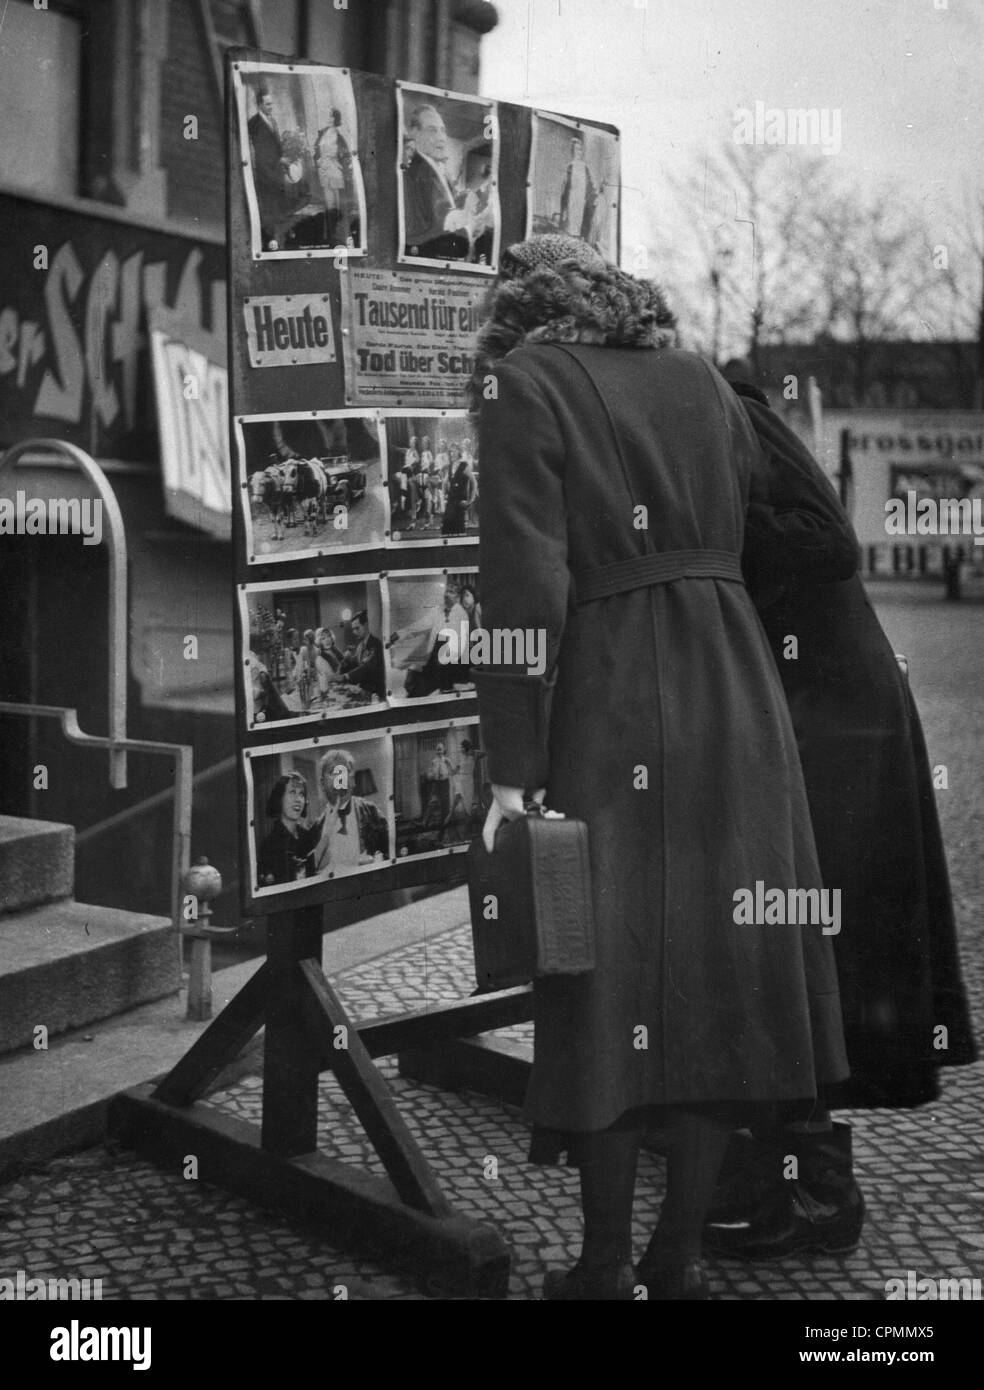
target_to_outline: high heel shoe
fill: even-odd
[[[637,1281],[631,1263],[587,1268],[579,1262],[569,1270],[549,1270],[545,1276],[543,1286],[543,1297],[545,1301],[634,1301]]]

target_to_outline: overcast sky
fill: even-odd
[[[866,179],[897,178],[906,198],[918,201],[931,219],[940,219],[947,198],[968,178],[980,179],[984,162],[984,0],[919,0],[496,0],[501,23],[483,42],[482,87],[484,94],[611,122],[622,131],[623,259],[627,265],[632,246],[646,239],[647,211],[665,197],[666,172],[678,172],[733,137],[736,107],[813,107],[840,111],[842,152],[832,156],[850,174]]]

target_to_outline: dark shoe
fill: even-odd
[[[697,1259],[659,1269],[648,1260],[649,1251],[637,1268],[636,1282],[646,1287],[648,1300],[675,1301],[710,1301],[711,1295],[703,1261]]]
[[[579,1261],[570,1271],[552,1270],[547,1272],[543,1286],[543,1297],[545,1301],[634,1301],[636,1278],[631,1264],[586,1269]]]
[[[774,1135],[756,1135],[740,1130],[731,1135],[715,1188],[707,1218],[710,1223],[747,1215],[783,1186],[783,1159],[789,1144],[781,1144]]]
[[[850,1126],[837,1122],[830,1133],[786,1133],[786,1153],[797,1156],[798,1178],[783,1180],[782,1185],[749,1211],[707,1222],[703,1234],[705,1246],[716,1253],[762,1263],[799,1253],[849,1254],[856,1248],[861,1234],[865,1210],[863,1196],[853,1177]]]

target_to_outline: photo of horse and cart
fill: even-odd
[[[388,509],[376,420],[371,412],[364,415],[323,415],[301,414],[245,419],[237,421],[243,502],[249,553],[252,560],[296,559],[337,549],[363,550],[384,544]]]

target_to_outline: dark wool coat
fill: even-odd
[[[824,883],[842,890],[843,928],[834,941],[851,1078],[830,1096],[837,1104],[906,1107],[936,1098],[939,1066],[972,1062],[975,1052],[961,979],[947,869],[922,727],[909,686],[856,573],[857,545],[850,522],[818,464],[791,430],[765,405],[746,399],[743,403],[769,458],[769,492],[782,508],[764,502],[750,506],[744,558],[746,575],[775,655],[797,737]],[[828,514],[829,545],[823,546],[815,519],[822,509]],[[796,660],[783,659],[783,646],[790,634],[799,640]],[[949,1030],[945,1050],[933,1046],[939,1024]],[[844,572],[837,555],[856,557]]]
[[[583,1132],[608,1126],[634,1107],[650,1104],[812,1096],[816,1082],[846,1075],[831,939],[817,926],[735,925],[734,896],[738,889],[812,887],[820,882],[803,783],[783,692],[759,621],[743,583],[702,576],[642,587],[576,606],[573,573],[655,552],[709,550],[740,555],[747,499],[764,458],[741,406],[723,380],[696,355],[675,351],[543,344],[520,346],[496,364],[497,398],[484,404],[480,423],[483,505],[480,558],[484,626],[546,630],[547,674],[475,670],[490,781],[547,790],[549,805],[588,824],[599,964],[590,976],[535,982],[535,1058],[526,1113],[539,1127]]]

